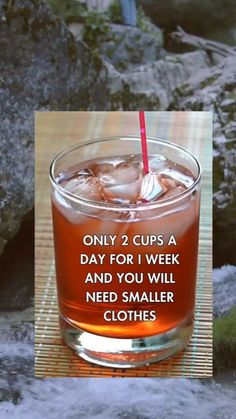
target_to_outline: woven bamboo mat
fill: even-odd
[[[194,332],[191,341],[185,351],[165,361],[134,369],[122,369],[101,367],[83,360],[61,341],[59,329],[57,299],[55,281],[54,260],[50,206],[50,187],[48,177],[48,167],[53,157],[67,146],[81,142],[92,138],[105,137],[112,135],[137,135],[139,130],[137,112],[37,112],[36,117],[36,208],[35,295],[35,317],[36,321],[35,338],[35,376],[40,377],[177,377],[212,377],[212,219],[212,128],[211,113],[205,112],[146,112],[148,135],[172,141],[184,146],[200,159],[203,170],[203,183],[201,213],[199,260]]]

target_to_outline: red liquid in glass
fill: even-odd
[[[199,191],[182,195],[195,181],[194,176],[185,168],[163,158],[150,156],[150,170],[159,182],[147,192],[148,188],[144,188],[145,200],[141,195],[144,175],[140,156],[120,156],[122,157],[89,161],[71,168],[65,173],[60,173],[57,180],[63,188],[77,196],[109,205],[117,204],[127,206],[121,212],[97,207],[87,207],[63,197],[57,190],[52,198],[57,286],[60,312],[62,317],[73,326],[98,335],[120,338],[137,338],[159,334],[174,328],[193,316],[194,307],[198,246],[199,212]],[[84,235],[118,235],[114,246],[84,245],[83,240]],[[145,255],[172,254],[178,255],[179,264],[148,264]],[[143,235],[147,241],[149,235],[162,235],[166,245],[147,245],[135,246],[133,240],[136,235]],[[107,272],[113,275],[112,283],[84,283],[88,272],[101,274]],[[110,254],[129,254],[133,256],[134,264],[110,265],[109,260]],[[148,192],[153,202],[165,202],[164,200],[174,196],[183,198],[162,208],[145,208]],[[116,273],[132,273],[144,278],[143,283],[118,283]],[[83,252],[90,258],[92,254],[105,254],[104,264],[80,264],[80,256]],[[144,302],[123,302],[123,292],[138,293],[144,297]],[[100,291],[101,302],[86,301],[86,292],[92,293]],[[159,278],[160,282],[151,284],[147,278],[146,273],[164,273]],[[107,302],[107,292],[116,292],[119,299],[115,302]],[[116,320],[119,312],[131,313],[125,321]],[[157,302],[146,302],[144,293],[157,299]],[[138,212],[131,205],[143,202],[142,210]],[[177,243],[167,246],[168,240],[173,233]],[[121,246],[124,240],[123,235],[128,237],[128,246]],[[105,311],[109,319],[113,316],[114,321],[105,321],[104,316]],[[138,264],[138,254],[142,254],[142,263]],[[160,256],[161,260],[166,256]],[[155,315],[149,313],[154,311]]]

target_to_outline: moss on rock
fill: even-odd
[[[221,318],[214,320],[214,368],[215,371],[220,371],[224,369],[236,367],[236,306],[234,306],[227,315]]]

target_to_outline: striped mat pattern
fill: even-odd
[[[181,353],[165,361],[133,369],[125,369],[101,367],[83,360],[62,342],[59,331],[57,297],[55,279],[51,215],[50,210],[50,187],[48,177],[48,167],[54,156],[68,146],[93,138],[121,135],[139,135],[139,129],[138,112],[37,112],[35,117],[36,135],[35,147],[36,159],[36,203],[35,298],[35,377],[190,377],[212,377],[212,371],[212,114],[208,112],[146,112],[147,135],[171,141],[187,148],[199,159],[203,169],[203,181],[200,232],[199,260],[194,333],[188,347]]]

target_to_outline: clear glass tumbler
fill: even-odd
[[[71,147],[59,154],[53,161],[50,168],[50,177],[52,188],[52,206],[56,271],[61,333],[65,342],[83,358],[100,365],[118,367],[133,367],[164,359],[183,349],[190,338],[193,327],[198,251],[200,192],[201,168],[196,158],[182,147],[159,139],[148,138],[149,155],[162,155],[189,170],[194,175],[195,181],[187,190],[179,195],[158,201],[127,205],[123,203],[104,203],[74,195],[66,190],[59,181],[61,173],[65,174],[78,165],[82,167],[88,160],[104,158],[108,160],[114,156],[140,154],[140,138],[130,137],[98,139]],[[117,272],[127,274],[128,281],[120,283],[116,280],[93,283],[84,283],[88,272],[117,274]],[[147,254],[179,254],[179,264],[149,264],[145,258]],[[151,236],[175,237],[176,244],[159,246],[147,242],[142,245],[133,242],[134,238],[141,236],[147,239]],[[84,236],[117,235],[116,246],[84,243]],[[150,294],[150,300],[128,302],[114,297],[129,291]],[[144,279],[142,283],[136,281],[148,272],[163,274],[162,281],[151,283]],[[116,256],[120,254],[133,257],[133,263],[122,263],[121,255],[118,263],[108,263],[108,258],[112,252]],[[93,255],[104,254],[104,263],[89,264],[81,262],[81,254],[87,255],[87,262]],[[100,293],[100,299],[87,299],[86,291]],[[138,254],[144,256],[138,264]],[[127,246],[122,242],[127,239]],[[149,314],[155,312],[157,316]]]

